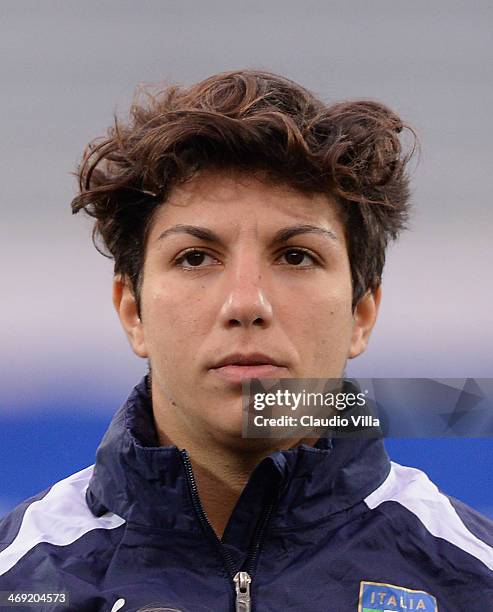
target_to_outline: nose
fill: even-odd
[[[267,296],[266,289],[263,285],[262,272],[259,262],[252,257],[244,257],[233,263],[225,279],[227,283],[224,301],[220,313],[221,324],[226,327],[241,327],[248,328],[252,326],[263,328],[267,327],[271,324],[273,317],[273,311],[272,306]]]

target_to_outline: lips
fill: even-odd
[[[267,355],[260,353],[256,353],[244,354],[236,353],[227,356],[216,363],[213,367],[216,368],[222,367],[230,365],[245,366],[270,365],[277,366],[281,365],[278,361]]]
[[[240,384],[245,380],[253,378],[279,378],[286,370],[285,366],[272,357],[261,353],[241,354],[238,353],[229,355],[215,363],[211,369],[215,375],[228,382],[236,384]]]

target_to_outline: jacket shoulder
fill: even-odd
[[[447,548],[453,556],[453,565],[460,565],[493,579],[493,521],[482,515],[462,502],[443,493],[421,470],[391,462],[391,469],[385,481],[365,499],[366,505],[371,509],[380,511],[393,521],[397,529],[402,529],[404,522],[416,535],[419,528],[423,547],[433,549],[432,541],[442,540],[453,546]]]
[[[89,481],[93,472],[94,466],[90,466],[56,483],[46,490],[22,503],[0,520],[0,584],[10,576],[29,572],[38,565],[41,558],[46,559],[46,546],[57,547],[66,547],[57,551],[57,556],[63,558],[68,545],[77,541],[87,534],[97,529],[111,530],[121,525],[126,521],[117,515],[108,513],[99,518],[94,516],[87,505],[85,495]]]

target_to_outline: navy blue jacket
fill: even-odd
[[[97,452],[95,464],[61,481],[17,507],[0,522],[0,590],[4,599],[9,591],[37,595],[18,609],[25,610],[98,612],[135,611],[150,604],[172,607],[189,612],[289,612],[344,612],[391,611],[490,612],[493,608],[493,574],[492,523],[466,506],[440,492],[421,471],[389,462],[382,440],[320,439],[315,447],[302,446],[272,453],[255,468],[234,510],[221,541],[214,534],[200,505],[187,453],[172,446],[159,448],[145,381],[141,381],[115,416]],[[45,594],[55,595],[64,592],[70,601],[50,603]]]

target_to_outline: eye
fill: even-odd
[[[317,261],[314,256],[310,254],[307,250],[299,248],[291,248],[286,250],[282,253],[281,258],[284,258],[285,262],[292,266],[301,267],[310,267],[317,264]]]
[[[192,249],[179,256],[175,261],[176,265],[185,269],[198,268],[216,264],[218,260],[207,253],[201,250],[196,249]]]

